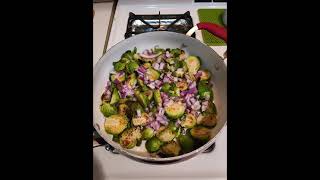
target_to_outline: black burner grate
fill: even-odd
[[[187,13],[181,14],[160,14],[160,12],[156,15],[137,15],[131,12],[129,14],[128,22],[126,31],[125,36],[126,39],[133,36],[138,34],[156,31],[170,31],[185,34],[194,26],[193,23],[192,18],[189,11],[185,12]],[[195,38],[195,33],[191,36]]]

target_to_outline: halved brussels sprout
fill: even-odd
[[[187,114],[185,119],[181,122],[181,126],[187,128],[192,128],[196,125],[197,121],[196,117],[192,114],[188,113],[190,114]]]
[[[119,62],[115,62],[113,63],[115,71],[119,72],[120,71],[124,70],[126,66],[126,63],[125,63],[118,61]]]
[[[185,153],[192,152],[190,151],[194,150],[195,144],[193,139],[187,134],[183,135],[180,135],[178,138],[178,140],[182,148],[182,151]]]
[[[117,108],[109,103],[103,102],[100,106],[100,110],[102,114],[106,117],[110,117],[109,116],[119,113],[117,111]]]
[[[148,89],[147,91],[143,92],[143,93],[149,100],[150,101],[153,97],[153,91]]]
[[[169,92],[170,88],[171,90],[171,85],[168,83],[164,83],[162,86],[161,91],[165,92]]]
[[[134,61],[130,61],[126,66],[126,72],[129,74],[135,73],[133,72],[139,68],[139,64],[138,63]]]
[[[115,114],[117,115],[112,115],[106,118],[104,123],[105,131],[110,134],[116,135],[121,133],[125,129],[126,129],[128,122],[127,117],[123,115]]]
[[[181,150],[181,148],[179,144],[180,143],[174,142],[176,141],[172,141],[166,144],[161,147],[161,150],[165,155],[170,156],[178,156]]]
[[[215,114],[203,113],[202,115],[201,113],[197,119],[197,124],[202,125],[208,127],[214,127],[217,123],[217,119]]]
[[[189,74],[193,75],[194,74],[199,70],[200,66],[200,61],[198,57],[194,56],[190,56],[185,60],[188,70]]]
[[[158,107],[161,107],[162,106],[162,102],[161,93],[159,89],[158,89],[154,91],[154,99]]]
[[[110,80],[113,82],[115,82],[115,78],[116,79],[120,82],[121,82],[125,81],[126,77],[125,73],[121,74],[123,75],[116,75],[114,74],[110,76]]]
[[[210,138],[210,133],[211,135],[210,129],[209,129],[205,127],[199,126],[195,126],[197,127],[193,127],[190,131],[191,136],[196,139],[198,139],[204,141],[208,141]]]
[[[182,117],[184,113],[186,108],[184,104],[180,102],[176,102],[170,101],[165,108],[165,112],[168,117],[172,119],[176,119]]]
[[[142,113],[144,112],[144,108],[141,106],[139,102],[133,101],[129,101],[125,104],[130,108],[127,109],[126,114],[129,119],[132,119],[137,114],[137,110],[138,110]]]
[[[165,129],[160,132],[159,133],[157,137],[158,137],[160,141],[164,142],[168,142],[174,139],[176,135],[174,131],[173,131],[169,128],[167,128]]]
[[[148,127],[144,129],[142,133],[142,139],[146,140],[151,139],[154,135],[155,131],[154,133],[154,130],[151,128]]]
[[[200,99],[213,100],[214,96],[213,97],[213,92],[210,86],[207,81],[200,81],[198,84],[198,94],[200,95]]]
[[[136,85],[137,81],[137,79],[135,73],[133,73],[128,76],[128,81],[127,81],[130,88],[132,88]]]
[[[146,141],[145,146],[148,152],[153,153],[153,152],[157,152],[160,148],[162,144],[162,143],[158,138],[154,137],[152,137],[152,138]]]
[[[119,107],[119,112],[117,112],[121,115],[126,115],[127,111],[129,107],[125,104],[120,104]]]
[[[118,90],[115,88],[114,88],[111,99],[110,104],[112,105],[118,102],[120,98],[120,96]]]
[[[215,104],[213,102],[209,101],[208,106],[208,108],[203,112],[208,113],[209,113],[217,115],[217,110]]]
[[[158,79],[159,79],[160,75],[160,73],[154,69],[150,67],[147,69],[147,70],[146,74],[145,74],[149,80],[154,81]]]
[[[149,103],[149,99],[145,96],[147,95],[145,95],[139,91],[135,90],[137,91],[134,92],[135,96],[141,105],[145,108],[147,108]]]
[[[211,75],[210,71],[206,70],[202,70],[201,73],[200,80],[209,80],[211,76]]]
[[[146,113],[142,113],[141,116],[142,117],[138,117],[132,118],[132,122],[134,126],[145,126],[147,124],[148,118],[148,114]]]
[[[120,144],[123,148],[130,149],[135,147],[137,143],[141,138],[141,135],[140,128],[136,127],[132,128],[130,128],[125,130],[121,135],[120,140]]]

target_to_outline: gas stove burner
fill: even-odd
[[[131,12],[129,14],[128,22],[126,31],[125,36],[126,39],[130,37],[138,34],[156,31],[168,31],[180,33],[185,34],[193,27],[193,22],[189,11],[183,14],[160,14],[160,10],[158,15],[137,15]],[[195,33],[191,36],[195,38]]]

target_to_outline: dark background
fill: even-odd
[[[44,179],[92,179],[92,146],[91,142],[92,118],[92,1],[88,1],[40,2],[15,1],[10,4],[3,4],[1,33],[2,37],[1,80],[1,132],[2,144],[1,149],[2,175],[10,179],[21,178]],[[316,22],[317,13],[316,6],[308,4],[308,8],[302,7],[300,2],[274,3],[267,1],[228,1],[228,129],[228,179],[273,179],[293,177],[305,179],[314,179],[310,176],[316,173],[318,138],[318,94],[319,72],[317,63],[318,41]]]

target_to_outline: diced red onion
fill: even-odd
[[[175,126],[179,126],[181,123],[180,119],[179,121],[178,119],[175,124]]]
[[[160,128],[160,123],[157,121],[153,121],[147,126],[149,127],[156,131]]]
[[[160,63],[162,60],[163,56],[158,56],[156,60],[157,63]]]
[[[170,52],[168,51],[166,51],[165,56],[166,58],[170,58],[171,56]]]
[[[196,80],[197,79],[201,77],[202,73],[202,71],[198,71],[195,75]]]
[[[136,70],[141,72],[144,73],[148,70],[143,66],[138,66],[140,67]]]
[[[151,88],[151,89],[155,89],[155,82],[152,82],[147,85],[147,86]]]
[[[146,49],[141,53],[144,54],[148,54],[148,49]]]
[[[196,82],[195,81],[193,82],[189,85],[189,89],[191,89],[195,87],[196,87]]]
[[[164,112],[164,108],[160,107],[162,108],[159,108],[158,114],[160,115],[164,115],[165,111]]]
[[[162,70],[164,68],[165,64],[164,62],[160,62],[159,66],[159,70]]]
[[[159,56],[160,55],[162,54],[160,53],[156,53],[158,54],[147,54],[149,55],[144,54],[140,54],[139,53],[140,57],[148,59],[153,59]]]
[[[159,70],[160,65],[158,64],[160,63],[154,63],[152,64],[154,69],[157,70]]]
[[[176,82],[178,82],[178,78],[177,77],[173,77],[173,81]]]
[[[192,109],[198,111],[196,110],[200,110],[201,106],[199,101],[195,101],[192,105],[191,107]]]
[[[159,89],[162,85],[163,84],[162,81],[158,80],[156,80],[155,83],[156,88]]]

